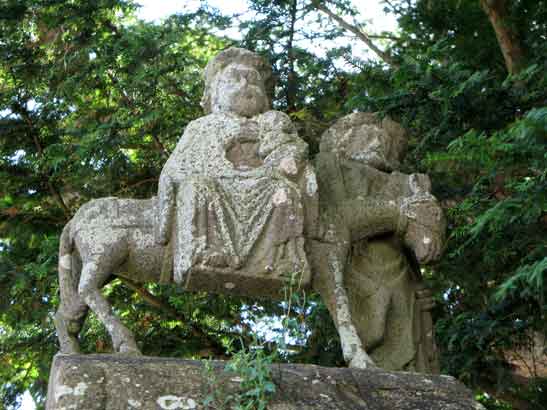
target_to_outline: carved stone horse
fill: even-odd
[[[169,268],[170,253],[167,248],[156,244],[154,238],[156,198],[145,200],[122,199],[110,197],[90,201],[79,209],[63,230],[60,241],[59,274],[61,301],[55,320],[62,353],[71,354],[79,352],[78,336],[89,308],[105,326],[111,337],[115,351],[128,354],[140,354],[133,334],[113,312],[110,304],[101,292],[101,288],[116,275],[138,283],[159,282],[162,272]],[[414,251],[418,259],[426,262],[439,256],[441,243],[438,228],[442,214],[434,198],[421,192],[411,197],[395,201],[358,199],[322,211],[323,218],[317,234],[307,240],[306,248],[309,255],[312,274],[311,280],[301,285],[315,287],[328,304],[340,334],[344,357],[352,367],[366,367],[373,364],[363,347],[351,318],[343,278],[351,243],[383,233],[396,232]],[[222,287],[223,279],[219,276],[218,283],[197,282],[197,287],[189,283],[181,284],[185,289],[244,294],[244,290],[238,289],[238,282]],[[263,289],[271,289],[266,296],[272,296],[272,279],[266,276],[254,280],[264,280]],[[435,223],[423,224],[420,220],[430,220],[434,214]],[[259,294],[248,296],[265,296]]]

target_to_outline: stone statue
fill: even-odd
[[[388,370],[404,369],[425,372],[439,372],[430,311],[433,305],[430,292],[424,288],[417,262],[411,254],[405,250],[404,239],[392,232],[382,235],[352,242],[348,266],[344,274],[344,283],[347,290],[351,315],[365,348],[377,365]],[[321,188],[331,185],[337,193],[328,199],[340,202],[380,197],[395,201],[400,197],[421,201],[424,207],[430,207],[430,212],[421,219],[430,235],[422,235],[424,245],[432,243],[441,244],[444,231],[442,215],[435,200],[430,193],[430,179],[424,174],[405,175],[397,171],[406,149],[406,136],[403,128],[388,118],[380,119],[375,114],[363,113],[353,113],[339,120],[324,133],[321,140],[321,154],[318,159],[317,168],[323,171]],[[431,249],[437,255],[440,249]]]
[[[407,330],[391,334],[390,322],[401,323],[403,317],[414,323],[421,290],[417,274],[402,251],[403,247],[414,254],[418,261],[427,262],[439,256],[442,243],[442,214],[436,200],[429,194],[428,177],[385,172],[396,167],[397,144],[390,145],[387,151],[369,138],[350,138],[345,142],[329,146],[327,137],[314,167],[308,161],[307,145],[299,138],[289,118],[283,113],[269,110],[267,87],[271,74],[267,65],[259,56],[246,50],[231,47],[210,61],[205,72],[206,87],[203,103],[207,115],[190,123],[161,173],[158,196],[148,200],[102,198],[85,204],[65,227],[61,236],[59,263],[61,303],[55,319],[62,353],[75,353],[79,350],[77,337],[89,308],[105,324],[117,352],[139,354],[133,335],[115,315],[100,290],[114,274],[137,282],[174,282],[186,289],[280,298],[287,274],[298,274],[302,288],[312,286],[320,292],[332,313],[340,335],[344,356],[350,366],[365,367],[373,365],[368,348],[380,366],[420,368],[416,354],[404,362],[390,362],[390,352],[379,354],[383,345],[388,351],[394,338],[408,334]],[[384,276],[373,256],[383,252],[390,258],[394,268],[386,267]],[[380,134],[397,124],[387,121],[380,127],[375,120],[368,125]],[[390,253],[379,250],[391,241],[394,245]],[[347,130],[361,136],[361,128],[351,125]],[[397,298],[401,298],[405,307],[396,312]]]
[[[244,294],[253,293],[249,286],[264,287],[263,279],[270,282],[269,290],[276,293],[284,285],[283,275],[289,272],[301,272],[309,283],[310,273],[304,248],[304,202],[313,202],[317,196],[314,170],[308,164],[307,144],[298,137],[295,128],[286,114],[270,110],[266,86],[271,77],[271,69],[258,55],[243,49],[231,48],[222,52],[207,65],[205,72],[206,87],[202,105],[207,115],[191,122],[162,170],[158,192],[158,206],[157,243],[163,245],[170,244],[173,250],[174,281],[191,289],[202,289],[205,282],[221,282],[237,291],[239,281],[245,281]]]

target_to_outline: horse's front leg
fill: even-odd
[[[344,283],[344,270],[346,266],[349,241],[340,240],[334,231],[329,229],[324,238],[320,241],[311,239],[308,244],[309,256],[314,272],[313,287],[320,294],[334,321],[339,334],[344,359],[350,367],[361,368],[375,367],[373,361],[366,352],[352,317],[350,307],[348,295]]]
[[[344,284],[344,265],[339,257],[338,252],[333,251],[328,254],[328,267],[334,284],[335,318],[340,339],[344,358],[349,367],[360,368],[365,368],[376,367],[373,361],[366,352],[351,315],[349,300]]]
[[[82,272],[78,290],[79,294],[89,307],[97,316],[107,329],[112,339],[114,349],[118,352],[128,354],[141,354],[137,346],[132,332],[121,323],[117,316],[112,313],[112,307],[105,297],[101,294],[101,288],[108,280],[114,267],[108,258],[98,256],[85,261]]]

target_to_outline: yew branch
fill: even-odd
[[[199,327],[191,320],[180,315],[180,313],[168,305],[162,300],[152,294],[142,286],[126,278],[120,277],[119,278],[123,284],[135,292],[149,305],[165,313],[171,317],[183,323],[187,324],[190,328],[193,336],[207,341],[209,347],[213,349],[216,355],[224,355],[224,349],[222,345]]]
[[[33,121],[29,113],[22,105],[19,104],[14,107],[16,112],[20,114],[26,123],[29,129],[29,132],[32,136],[33,141],[39,157],[42,158],[43,156],[43,148],[38,138]],[[62,209],[64,213],[67,220],[71,218],[71,214],[70,210],[64,201],[60,193],[51,181],[51,175],[48,171],[47,173],[43,173],[43,177],[50,193],[57,202]]]
[[[377,47],[372,40],[370,35],[366,33],[358,27],[349,23],[326,7],[326,6],[320,3],[316,0],[314,0],[313,4],[316,8],[324,13],[329,16],[332,20],[336,21],[339,25],[348,31],[356,35],[358,39],[362,41],[383,61],[387,64],[395,68],[399,68],[399,64],[397,64],[391,55]]]

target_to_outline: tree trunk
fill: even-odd
[[[496,35],[498,43],[503,54],[507,71],[511,74],[516,74],[524,68],[525,64],[525,54],[520,42],[518,34],[509,21],[509,15],[506,4],[506,0],[480,0],[481,5],[488,17],[492,25]]]

